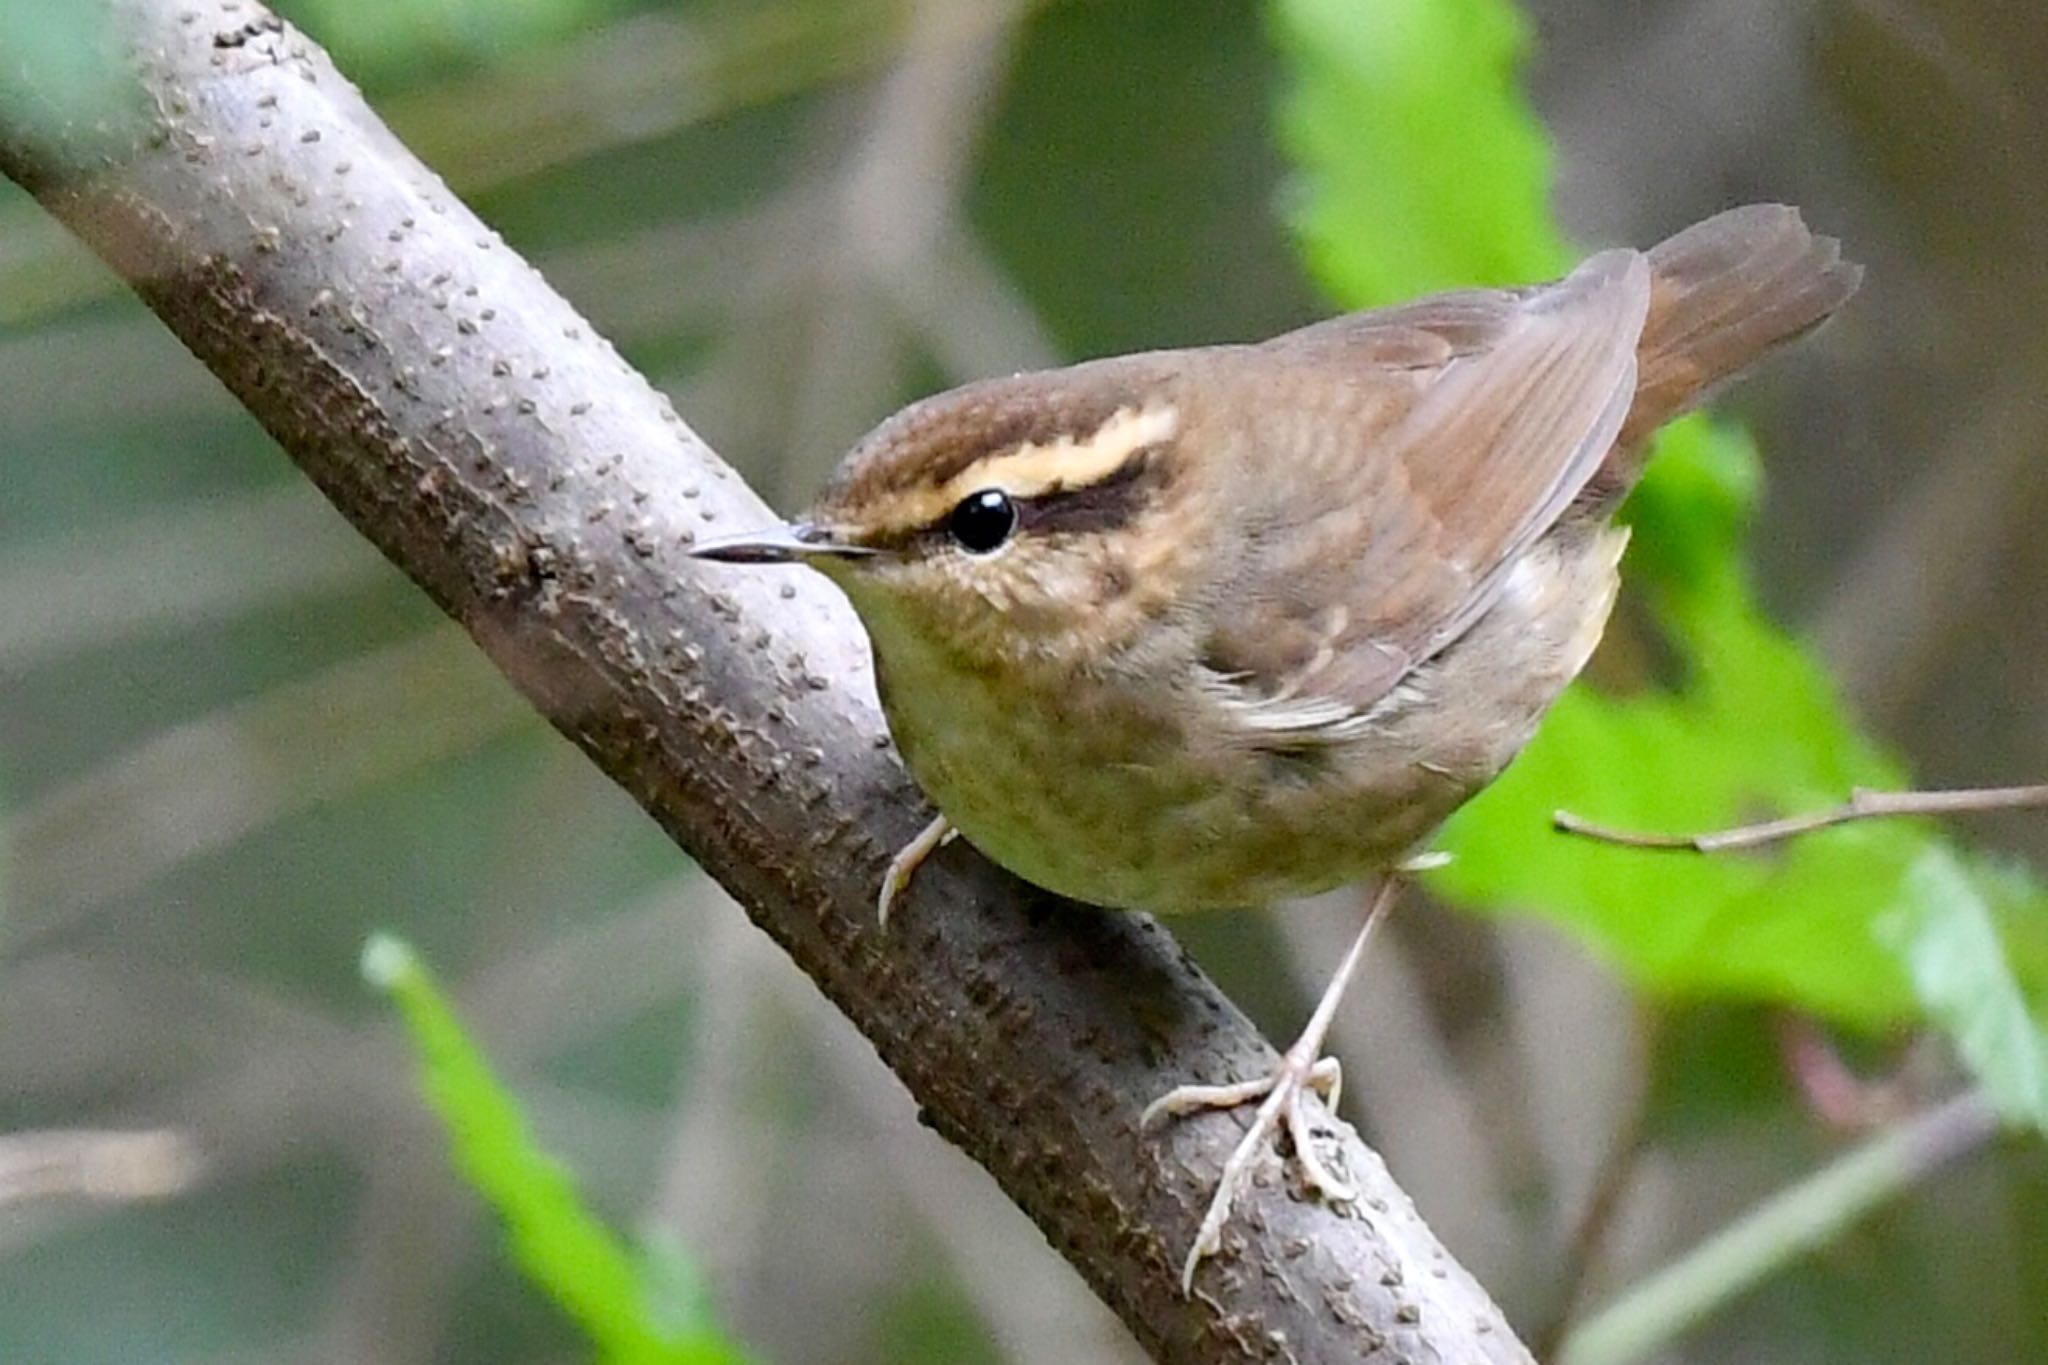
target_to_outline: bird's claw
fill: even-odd
[[[884,873],[877,898],[878,926],[886,930],[893,905],[907,887],[919,868],[936,850],[957,837],[957,831],[944,815],[938,815],[895,854]]]
[[[1303,1098],[1313,1091],[1334,1111],[1341,1092],[1341,1066],[1335,1057],[1315,1058],[1290,1050],[1266,1077],[1223,1085],[1183,1085],[1147,1105],[1140,1119],[1141,1129],[1203,1109],[1230,1109],[1261,1100],[1251,1126],[1227,1159],[1181,1274],[1182,1291],[1191,1293],[1194,1274],[1201,1261],[1217,1250],[1235,1198],[1257,1159],[1284,1126],[1291,1140],[1306,1186],[1330,1202],[1349,1202],[1357,1197],[1356,1187],[1332,1172],[1319,1153]]]

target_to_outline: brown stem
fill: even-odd
[[[1562,1254],[1562,1269],[1557,1281],[1555,1314],[1532,1338],[1539,1360],[1553,1360],[1576,1320],[1590,1279],[1600,1266],[1622,1205],[1650,1143],[1649,1121],[1657,1055],[1665,1030],[1665,1015],[1644,1010],[1639,1016],[1633,1094],[1596,1172],[1594,1183]]]
[[[1709,853],[1756,847],[1859,820],[1884,817],[1941,815],[2048,806],[2048,784],[2034,786],[1889,792],[1855,788],[1848,801],[1833,808],[1705,833],[1669,835],[1631,831],[1595,823],[1559,809],[1552,820],[1559,831],[1603,842],[1633,848],[1675,850]]]
[[[1287,1180],[1254,1187],[1191,1298],[1175,1281],[1238,1121],[1206,1116],[1141,1136],[1139,1110],[1174,1083],[1262,1074],[1274,1061],[1269,1046],[1149,919],[1074,909],[1016,883],[958,844],[936,855],[881,935],[873,898],[884,864],[929,814],[887,746],[859,626],[823,582],[799,575],[733,575],[690,562],[684,551],[699,536],[763,523],[767,510],[585,322],[394,139],[315,45],[249,0],[81,0],[66,9],[111,24],[109,74],[128,107],[80,113],[18,62],[0,76],[0,167],[94,248],[259,420],[343,514],[468,631],[532,702],[720,880],[872,1041],[935,1128],[979,1161],[1162,1361],[1388,1358],[1528,1362],[1486,1294],[1446,1253],[1374,1156],[1347,1130],[1333,1155],[1365,1193],[1346,1213],[1298,1197]]]

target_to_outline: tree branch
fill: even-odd
[[[1267,1044],[1150,920],[1068,907],[1015,882],[958,844],[932,860],[884,937],[874,925],[873,892],[886,859],[928,816],[885,742],[862,635],[846,606],[818,578],[709,574],[682,554],[698,534],[755,524],[768,512],[591,328],[394,140],[315,45],[248,0],[97,0],[76,10],[110,24],[109,67],[129,108],[81,114],[18,69],[0,79],[0,166],[97,251],[263,424],[351,522],[465,627],[523,692],[725,886],[858,1025],[917,1099],[924,1120],[983,1164],[1160,1360],[1176,1361],[1390,1359],[1527,1362],[1492,1303],[1437,1242],[1371,1152],[1343,1128],[1334,1155],[1368,1193],[1351,1212],[1303,1201],[1290,1177],[1254,1189],[1190,1299],[1175,1278],[1241,1117],[1190,1118],[1160,1136],[1137,1132],[1141,1105],[1177,1082],[1257,1074],[1273,1061]]]

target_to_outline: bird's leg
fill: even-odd
[[[1308,1187],[1337,1203],[1356,1198],[1356,1189],[1330,1171],[1318,1153],[1303,1105],[1306,1092],[1322,1094],[1330,1110],[1335,1111],[1341,1087],[1341,1070],[1337,1059],[1320,1057],[1323,1040],[1375,929],[1386,917],[1396,898],[1401,878],[1389,874],[1376,890],[1362,926],[1301,1034],[1267,1077],[1228,1085],[1182,1085],[1151,1103],[1140,1118],[1141,1127],[1202,1109],[1233,1108],[1262,1099],[1250,1127],[1228,1159],[1182,1271],[1182,1288],[1189,1293],[1198,1263],[1217,1250],[1237,1192],[1254,1163],[1285,1124]]]
[[[881,883],[877,903],[879,927],[886,929],[891,909],[895,901],[906,888],[917,871],[930,855],[957,836],[957,831],[944,815],[938,815],[904,846],[890,861]]]

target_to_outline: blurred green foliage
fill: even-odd
[[[1628,577],[1648,594],[1682,675],[1678,683],[1615,696],[1577,685],[1506,777],[1457,817],[1441,841],[1457,860],[1432,883],[1465,904],[1540,915],[1565,926],[1643,987],[1668,996],[1723,996],[1785,1003],[1861,1027],[1927,1020],[1947,1030],[1967,1063],[2010,1118],[2048,1127],[2048,1081],[2040,1030],[1995,925],[2048,916],[2048,896],[2007,876],[1995,901],[1935,828],[1893,820],[1814,834],[1761,856],[1703,856],[1613,847],[1553,832],[1549,817],[1561,807],[1614,826],[1650,831],[1701,831],[1842,800],[1853,786],[1899,787],[1903,769],[1856,731],[1817,660],[1764,617],[1746,570],[1745,533],[1758,485],[1756,450],[1741,432],[1694,416],[1668,431],[1628,514],[1636,529]],[[1275,0],[1272,24],[1290,65],[1279,124],[1297,168],[1289,217],[1315,275],[1347,307],[1374,306],[1454,283],[1518,283],[1557,275],[1570,258],[1548,209],[1552,154],[1517,84],[1527,27],[1509,0]],[[2037,973],[2025,985],[2038,1003],[2048,980]]]
[[[505,1226],[513,1254],[527,1276],[577,1322],[610,1365],[736,1365],[745,1358],[713,1325],[701,1283],[685,1254],[670,1246],[636,1254],[623,1245],[583,1202],[567,1172],[533,1141],[518,1102],[493,1074],[429,972],[404,943],[386,934],[371,938],[362,956],[362,975],[396,1004],[418,1058],[422,1090],[448,1131],[455,1161],[467,1181],[488,1200]]]
[[[315,33],[357,78],[404,79],[495,61],[543,43],[565,39],[592,24],[638,7],[632,0],[284,0],[275,7],[295,23]],[[369,66],[367,72],[353,63],[358,56]]]
[[[0,0],[0,33],[5,35],[4,61],[0,61],[0,113],[13,133],[111,121],[111,115],[130,94],[117,63],[109,59],[116,50],[106,12],[92,5],[54,5],[31,0]]]

